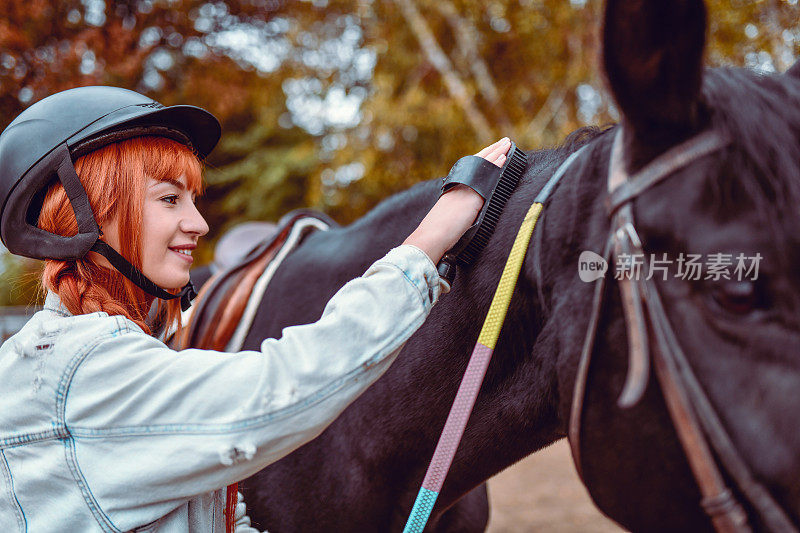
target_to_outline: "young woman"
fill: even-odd
[[[316,323],[287,328],[280,339],[264,339],[259,352],[222,353],[193,349],[175,352],[152,336],[145,317],[155,301],[172,324],[194,294],[189,281],[192,251],[209,228],[193,204],[201,189],[201,161],[219,139],[219,124],[209,113],[191,106],[165,107],[135,92],[109,87],[86,87],[55,94],[26,109],[0,136],[0,236],[10,252],[46,260],[41,283],[47,291],[46,304],[19,333],[0,346],[0,488],[0,531],[221,531],[225,525],[225,486],[248,477],[315,437],[388,368],[406,341],[422,323],[447,285],[438,276],[435,264],[473,222],[484,201],[472,190],[461,185],[442,195],[418,228],[402,243],[335,294]],[[510,143],[505,138],[477,154],[501,167]]]

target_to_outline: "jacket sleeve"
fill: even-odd
[[[408,245],[395,248],[335,294],[316,323],[285,328],[280,339],[264,339],[260,351],[246,351],[233,354],[194,349],[176,352],[142,331],[125,331],[101,340],[89,350],[73,375],[66,404],[65,420],[74,442],[81,471],[102,507],[121,510],[131,505],[132,491],[145,493],[157,518],[177,502],[246,478],[317,436],[354,400],[388,368],[404,344],[423,322],[444,286],[431,260],[420,250]],[[137,507],[149,504],[136,498]]]

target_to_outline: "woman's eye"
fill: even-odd
[[[715,306],[731,314],[742,316],[750,313],[759,307],[761,307],[761,303],[757,289],[754,283],[750,281],[726,281],[728,282],[715,283],[710,287],[709,294]]]
[[[178,197],[177,195],[172,195],[161,198],[162,200],[174,205],[175,204],[177,203]]]

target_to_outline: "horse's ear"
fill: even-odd
[[[668,146],[699,127],[702,116],[700,100],[706,27],[706,9],[702,0],[607,0],[603,33],[603,64],[608,84],[623,115],[625,125],[631,129],[638,144]]]
[[[786,71],[786,74],[793,77],[800,79],[800,60],[798,60],[793,66]]]

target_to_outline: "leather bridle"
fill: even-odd
[[[632,202],[640,194],[693,161],[725,148],[730,143],[717,132],[710,130],[695,136],[664,153],[632,176],[628,177],[623,160],[623,130],[620,126],[614,141],[609,172],[607,209],[612,222],[610,234],[605,244],[604,257],[611,271],[615,261],[622,274],[619,283],[629,348],[628,374],[618,402],[619,407],[631,407],[641,399],[647,385],[652,364],[674,426],[702,496],[701,504],[718,532],[739,532],[753,531],[746,512],[734,493],[727,485],[722,468],[730,476],[741,496],[757,514],[764,527],[771,531],[799,532],[797,528],[765,487],[757,481],[737,451],[690,366],[666,314],[655,281],[635,272],[628,257],[642,257],[641,272],[648,272],[648,266],[641,241],[635,227]],[[569,426],[569,439],[575,464],[581,477],[580,426],[590,364],[606,288],[605,276],[596,281],[589,325],[584,342],[574,390]]]

